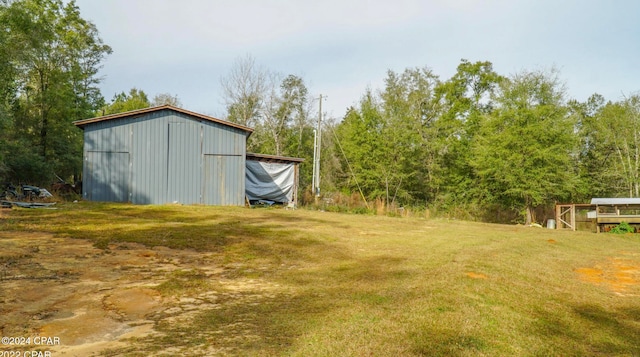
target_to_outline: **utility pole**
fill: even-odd
[[[312,182],[312,193],[315,198],[316,184],[316,179],[317,163],[316,159],[317,151],[317,131],[314,127],[313,131],[314,135],[313,150],[314,150],[313,155],[313,161]]]
[[[313,168],[312,187],[316,205],[318,204],[320,193],[320,167],[321,145],[321,132],[322,110],[322,104],[323,96],[324,95],[320,94],[319,99],[319,113],[317,127],[314,131],[314,159]]]

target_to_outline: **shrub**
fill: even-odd
[[[620,224],[611,229],[610,233],[619,234],[634,233],[635,231],[634,227],[633,227],[629,224],[625,222],[621,222]]]

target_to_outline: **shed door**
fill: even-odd
[[[198,124],[186,123],[169,123],[168,168],[168,201],[186,204],[196,204],[201,203],[201,142],[200,127]]]
[[[204,183],[203,188],[204,204],[209,205],[244,205],[244,163],[241,156],[229,155],[204,155]]]
[[[130,191],[130,156],[128,152],[105,152],[89,151],[86,158],[89,170],[86,187],[86,191],[87,199],[94,201],[119,202],[128,202]]]

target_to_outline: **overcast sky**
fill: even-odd
[[[143,90],[151,97],[159,93],[177,94],[186,109],[219,117],[226,116],[219,79],[228,74],[236,58],[250,55],[267,70],[304,77],[311,94],[329,96],[322,109],[331,116],[341,120],[347,107],[357,102],[367,87],[381,89],[388,69],[400,72],[409,67],[429,67],[444,80],[452,76],[462,58],[472,61],[491,61],[499,74],[508,75],[521,71],[556,67],[572,98],[583,101],[596,92],[613,101],[640,90],[640,0],[396,0],[390,1],[342,0],[309,1],[305,0],[77,0],[82,16],[96,25],[104,42],[114,49],[104,63],[102,93],[108,101],[114,94],[135,87]]]

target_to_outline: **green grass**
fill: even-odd
[[[220,278],[226,281],[256,279],[277,287],[268,294],[243,291],[220,300],[218,308],[201,311],[190,322],[157,322],[156,329],[161,333],[142,339],[119,353],[126,355],[173,355],[166,348],[208,356],[212,350],[231,355],[345,356],[640,356],[640,271],[630,271],[632,283],[620,285],[584,281],[577,269],[607,266],[616,257],[629,266],[640,267],[640,235],[610,235],[468,222],[385,217],[309,211],[261,210],[227,207],[139,206],[84,203],[61,205],[58,210],[13,210],[0,221],[0,231],[44,231],[67,237],[92,240],[101,250],[121,242],[135,242],[147,245],[196,250],[208,255],[208,262],[226,268]],[[211,289],[227,294],[224,285],[207,282],[200,271],[177,271],[156,288],[164,295],[186,296]]]

